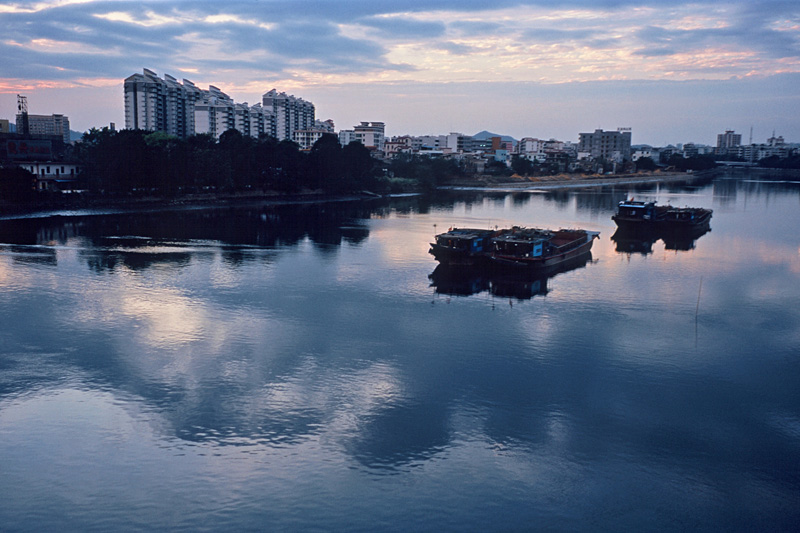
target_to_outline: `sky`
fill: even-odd
[[[74,131],[110,125],[124,128],[123,79],[145,68],[191,81],[200,87],[217,86],[238,102],[260,103],[261,95],[273,88],[314,102],[318,119],[333,119],[337,129],[350,129],[361,121],[385,121],[387,135],[472,134],[485,130],[512,136],[578,141],[578,133],[631,127],[633,144],[661,145],[691,142],[714,145],[717,134],[732,128],[746,141],[763,142],[775,132],[790,142],[800,142],[800,3],[796,1],[573,0],[569,2],[485,0],[392,1],[330,0],[203,1],[53,0],[26,1],[2,0],[0,7],[0,118],[15,119],[18,94],[26,95],[30,114],[66,114]]]

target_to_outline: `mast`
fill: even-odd
[[[25,137],[29,135],[29,121],[28,116],[27,97],[22,95],[17,94],[18,111],[21,116],[22,128],[22,133]]]

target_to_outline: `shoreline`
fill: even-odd
[[[198,193],[166,198],[149,196],[133,197],[117,196],[67,197],[53,198],[36,204],[12,205],[0,201],[0,221],[27,218],[40,218],[66,216],[89,216],[95,214],[105,214],[188,209],[220,208],[249,205],[269,205],[361,201],[425,194],[421,191],[406,193],[380,195],[367,191],[338,195],[327,195],[317,190],[305,190],[293,193],[278,193],[274,191],[253,191],[234,193]],[[720,172],[775,173],[800,178],[800,171],[775,169],[744,169],[716,168],[693,173],[673,172],[659,172],[643,174],[576,176],[566,174],[529,178],[519,177],[513,181],[503,180],[489,176],[468,180],[455,181],[436,188],[440,191],[531,192],[536,192],[582,188],[664,183],[678,183],[711,178]]]
[[[200,209],[220,209],[237,206],[258,205],[280,205],[359,201],[377,198],[368,194],[354,194],[329,196],[314,190],[290,194],[271,193],[207,194],[194,194],[170,198],[162,198],[149,196],[137,197],[103,197],[77,198],[72,201],[41,203],[36,205],[10,206],[0,204],[0,221],[34,218],[85,216],[147,212],[189,210]]]
[[[446,190],[461,190],[528,191],[581,188],[650,183],[692,181],[708,175],[702,172],[692,173],[673,172],[673,173],[634,174],[618,175],[598,175],[587,177],[572,177],[562,174],[551,177],[527,178],[521,178],[515,181],[506,181],[494,183],[488,182],[474,182],[470,184],[466,182],[454,183],[438,188]]]

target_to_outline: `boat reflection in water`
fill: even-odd
[[[688,251],[694,249],[697,241],[700,237],[711,231],[708,224],[688,229],[674,230],[660,230],[649,228],[618,228],[611,238],[616,244],[615,251],[619,253],[647,255],[653,253],[653,244],[660,239],[664,242],[665,250]]]
[[[666,229],[661,231],[660,237],[664,243],[667,250],[671,250],[686,251],[694,249],[696,241],[702,236],[711,231],[711,227],[707,224],[684,229]]]
[[[653,253],[653,245],[658,239],[654,232],[650,231],[629,231],[617,229],[615,233],[611,236],[611,240],[616,243],[615,251],[619,253],[648,255]]]
[[[549,279],[559,274],[584,267],[592,260],[592,254],[589,252],[562,263],[556,268],[549,270],[545,273],[533,271],[502,269],[490,269],[473,266],[440,264],[435,269],[429,276],[432,286],[437,294],[453,296],[468,296],[488,291],[493,296],[523,300],[530,299],[537,295],[545,295],[549,292],[548,283]]]

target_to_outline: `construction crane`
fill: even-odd
[[[27,103],[27,97],[19,94],[17,96],[18,111],[21,116],[22,135],[27,136],[30,134],[29,128],[28,110]]]

